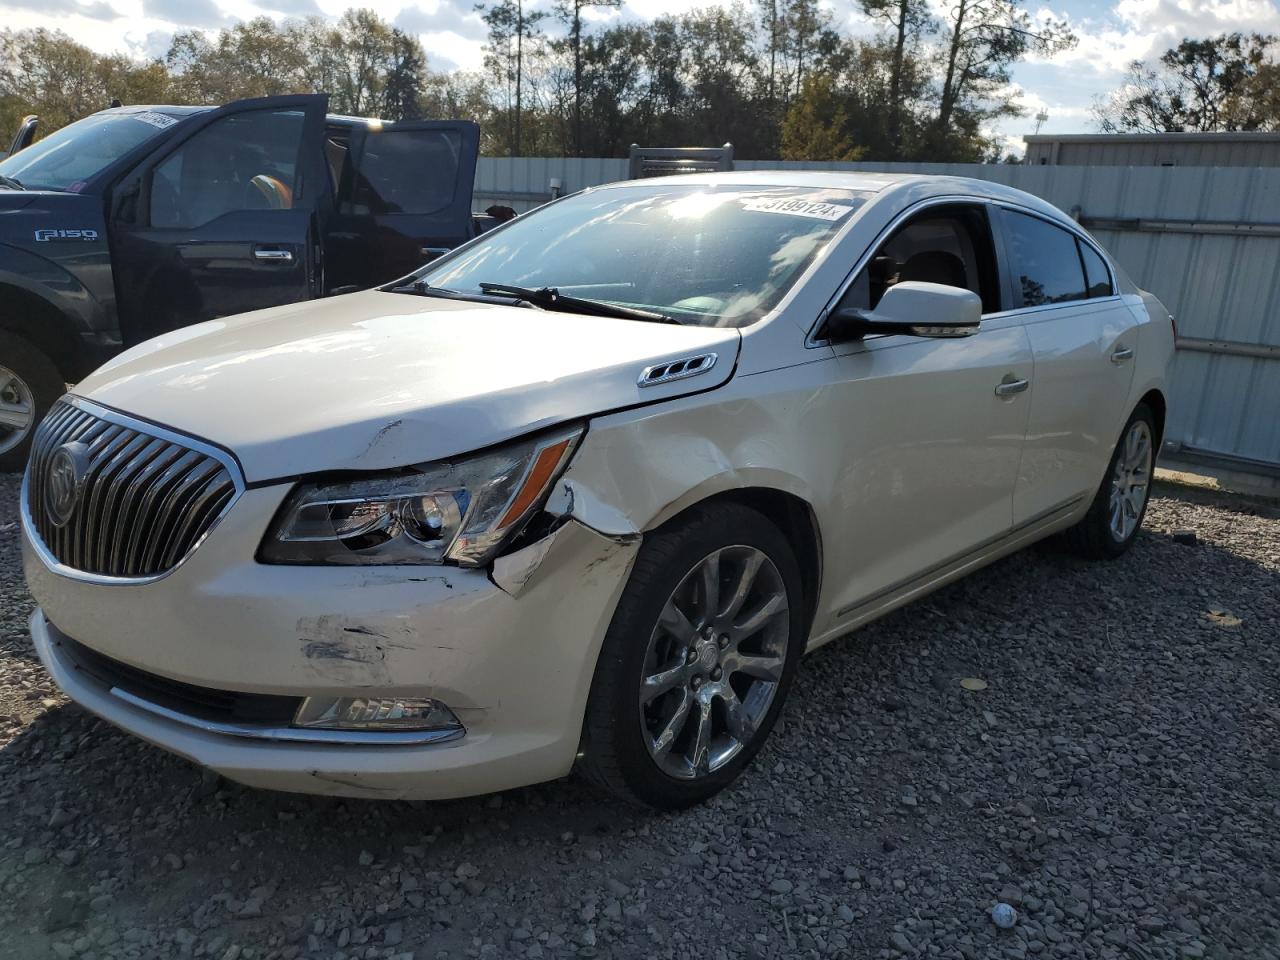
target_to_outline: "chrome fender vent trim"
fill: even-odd
[[[639,387],[648,387],[694,376],[710,371],[716,364],[718,356],[715,352],[690,357],[682,358],[650,366],[644,369],[637,382]]]

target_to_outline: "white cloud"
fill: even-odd
[[[106,0],[6,0],[7,6],[13,9],[24,9],[37,12],[50,17],[80,17],[96,20],[113,20],[119,18],[122,14]]]
[[[1079,41],[1073,49],[1048,57],[1030,57],[1011,72],[1024,91],[1017,99],[1027,110],[1027,117],[1002,120],[995,126],[1000,135],[1017,140],[1035,130],[1034,114],[1043,107],[1051,117],[1043,126],[1041,133],[1084,133],[1094,128],[1091,108],[1095,96],[1105,96],[1121,84],[1128,64],[1135,60],[1154,60],[1185,37],[1203,37],[1229,32],[1280,33],[1280,9],[1274,0],[1119,0],[1113,8],[1100,10],[1098,15],[1068,17],[1046,5],[1032,11],[1035,20],[1068,19]]]
[[[1126,26],[1129,35],[1147,40],[1147,48],[1139,56],[1155,57],[1185,37],[1200,37],[1235,31],[1255,31],[1266,33],[1280,30],[1280,10],[1272,0],[1118,0],[1114,15]]]
[[[143,0],[143,12],[145,16],[177,25],[184,28],[216,28],[225,25],[229,22],[228,14],[212,0]]]

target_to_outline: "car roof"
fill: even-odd
[[[683,183],[728,184],[835,188],[867,192],[877,192],[910,176],[905,174],[853,171],[825,171],[786,169],[758,169],[721,172],[674,174],[667,177],[615,182],[606,186],[612,187],[646,185],[656,179],[671,180],[676,179]]]
[[[949,175],[888,172],[869,170],[848,171],[775,168],[671,175],[663,180],[677,179],[682,183],[696,183],[753,186],[786,186],[837,189],[873,194],[876,206],[904,208],[921,200],[942,196],[970,197],[1017,204],[1058,220],[1069,220],[1062,211],[1036,196],[991,180]],[[610,183],[596,189],[653,184],[657,178]]]
[[[101,114],[126,115],[140,113],[158,113],[177,118],[181,118],[195,114],[206,112],[216,108],[209,106],[150,105],[131,105],[102,109]]]
[[[109,114],[124,115],[140,113],[158,113],[178,119],[218,109],[218,106],[202,105],[129,105],[105,109],[100,113]],[[376,118],[360,117],[331,113],[326,115],[326,122],[350,126],[390,123]]]

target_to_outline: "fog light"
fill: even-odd
[[[305,700],[297,712],[294,722],[296,726],[313,728],[392,731],[400,730],[461,729],[461,724],[449,708],[436,700],[424,698],[380,697],[310,697]]]

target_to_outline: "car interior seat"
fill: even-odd
[[[928,250],[913,254],[902,266],[898,275],[898,282],[913,281],[934,283],[966,289],[970,289],[964,264],[960,258],[954,254],[944,250]]]

